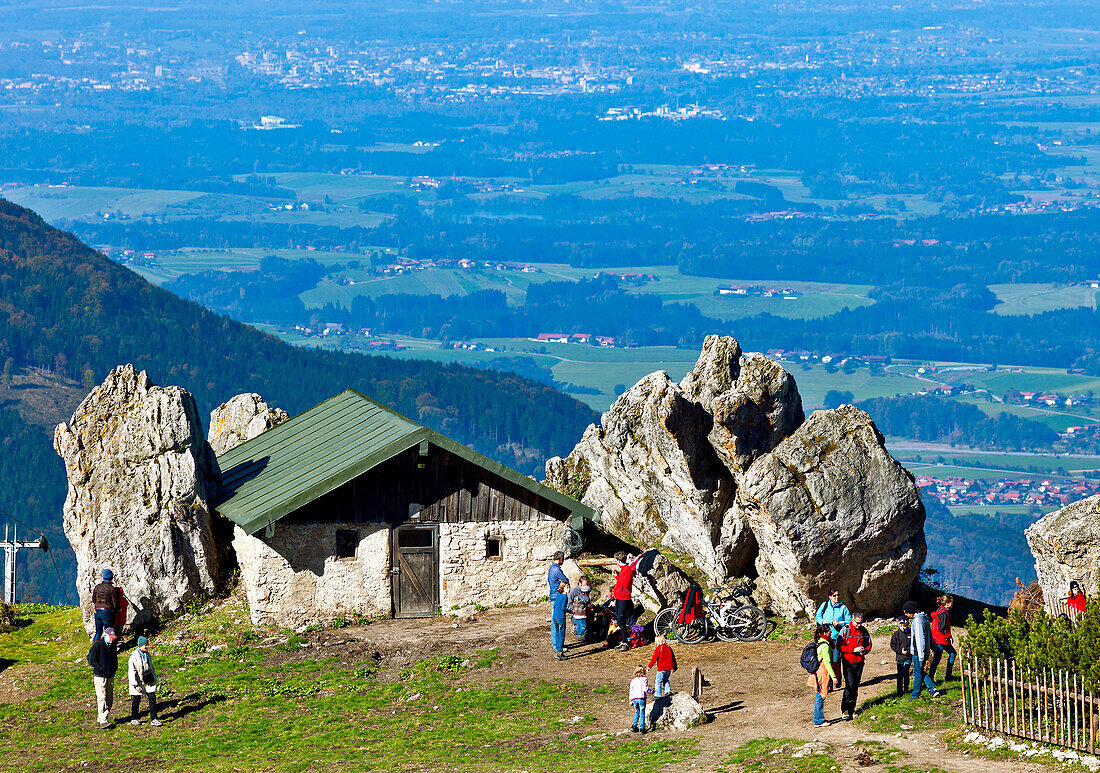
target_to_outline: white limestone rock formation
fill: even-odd
[[[1070,580],[1077,580],[1086,595],[1093,599],[1100,594],[1100,495],[1075,502],[1045,516],[1024,532],[1035,560],[1037,577],[1045,599],[1063,599],[1068,596]]]
[[[656,729],[680,731],[684,731],[703,722],[705,718],[705,713],[700,703],[687,692],[676,692],[671,695],[653,699],[647,705],[647,723]]]
[[[893,614],[918,574],[925,555],[924,512],[913,478],[889,455],[876,428],[865,413],[850,407],[818,413],[806,422],[795,380],[776,363],[760,354],[744,356],[736,339],[708,335],[696,367],[676,386],[662,371],[647,376],[617,400],[598,425],[590,426],[569,456],[547,461],[547,483],[601,512],[600,527],[639,547],[657,546],[691,573],[718,584],[756,566],[760,588],[781,611],[793,616],[811,609],[831,584],[840,588],[848,601],[869,611]]]
[[[68,488],[63,514],[64,530],[77,555],[77,584],[84,621],[91,620],[90,594],[105,567],[111,569],[129,601],[128,620],[132,626],[178,613],[189,601],[215,593],[219,559],[212,535],[207,483],[213,459],[205,443],[194,398],[180,387],[156,387],[144,372],[127,365],[118,367],[84,399],[68,423],[55,429],[54,446],[66,465]]]
[[[290,416],[283,409],[270,407],[258,393],[243,393],[234,397],[211,412],[208,433],[208,441],[214,453],[219,456],[237,446],[288,420]]]
[[[568,459],[554,458],[547,462],[547,483],[601,511],[602,528],[637,546],[658,546],[674,557],[688,557],[703,574],[717,579],[737,570],[734,551],[720,542],[723,520],[732,503],[734,481],[706,439],[712,423],[710,416],[698,403],[688,399],[664,371],[648,375],[620,397],[603,417],[601,426],[590,425]]]
[[[813,615],[814,608],[834,586],[851,608],[882,615],[896,614],[899,603],[917,577],[927,553],[923,531],[925,513],[912,475],[887,453],[883,439],[866,413],[848,405],[832,410],[815,412],[796,432],[751,467],[737,496],[737,507],[745,514],[759,545],[757,590],[766,593],[775,608],[790,616]]]

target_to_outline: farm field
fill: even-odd
[[[370,257],[358,252],[336,252],[320,250],[308,250],[253,248],[215,249],[186,248],[174,251],[157,253],[157,260],[162,267],[158,271],[132,266],[128,267],[155,284],[160,284],[185,273],[196,273],[209,270],[252,270],[258,267],[263,257],[272,255],[291,260],[312,259],[324,265],[339,264],[357,260],[368,263]]]
[[[986,400],[981,396],[965,395],[956,399],[961,402],[974,404],[987,415],[996,416],[1004,413],[1043,423],[1057,431],[1063,431],[1070,427],[1100,421],[1100,414],[1083,408],[1073,408],[1062,410],[1041,408],[1019,405],[1010,405]]]
[[[31,209],[48,221],[88,219],[98,212],[118,212],[133,217],[161,212],[165,207],[205,196],[202,192],[174,190],[148,190],[128,188],[96,187],[68,187],[60,188],[35,186],[12,189],[4,192],[4,197],[13,202]]]
[[[1030,315],[1052,310],[1085,306],[1096,308],[1098,289],[1083,285],[1070,286],[1051,284],[1010,284],[990,285],[989,288],[1001,302],[993,309],[994,313],[1001,315]]]

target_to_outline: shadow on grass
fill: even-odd
[[[162,703],[158,702],[158,712],[163,720],[178,720],[212,705],[224,702],[227,698],[223,695],[204,695],[197,693],[191,693],[184,696],[166,701]]]
[[[14,660],[7,658],[0,658],[0,673],[13,666],[18,662]]]

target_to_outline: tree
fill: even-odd
[[[14,369],[14,362],[13,358],[9,357],[4,362],[2,372],[0,375],[0,382],[6,388],[11,386]]]
[[[851,404],[854,400],[854,395],[851,391],[843,390],[828,390],[825,395],[823,403],[825,408],[835,408],[844,404]]]

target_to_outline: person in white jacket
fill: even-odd
[[[146,695],[148,702],[152,726],[158,727],[162,724],[157,718],[157,708],[155,694],[157,688],[156,675],[149,650],[148,638],[140,635],[137,640],[137,647],[131,655],[128,664],[128,671],[129,693],[131,697],[131,725],[138,725],[142,723],[138,718],[141,696]]]

